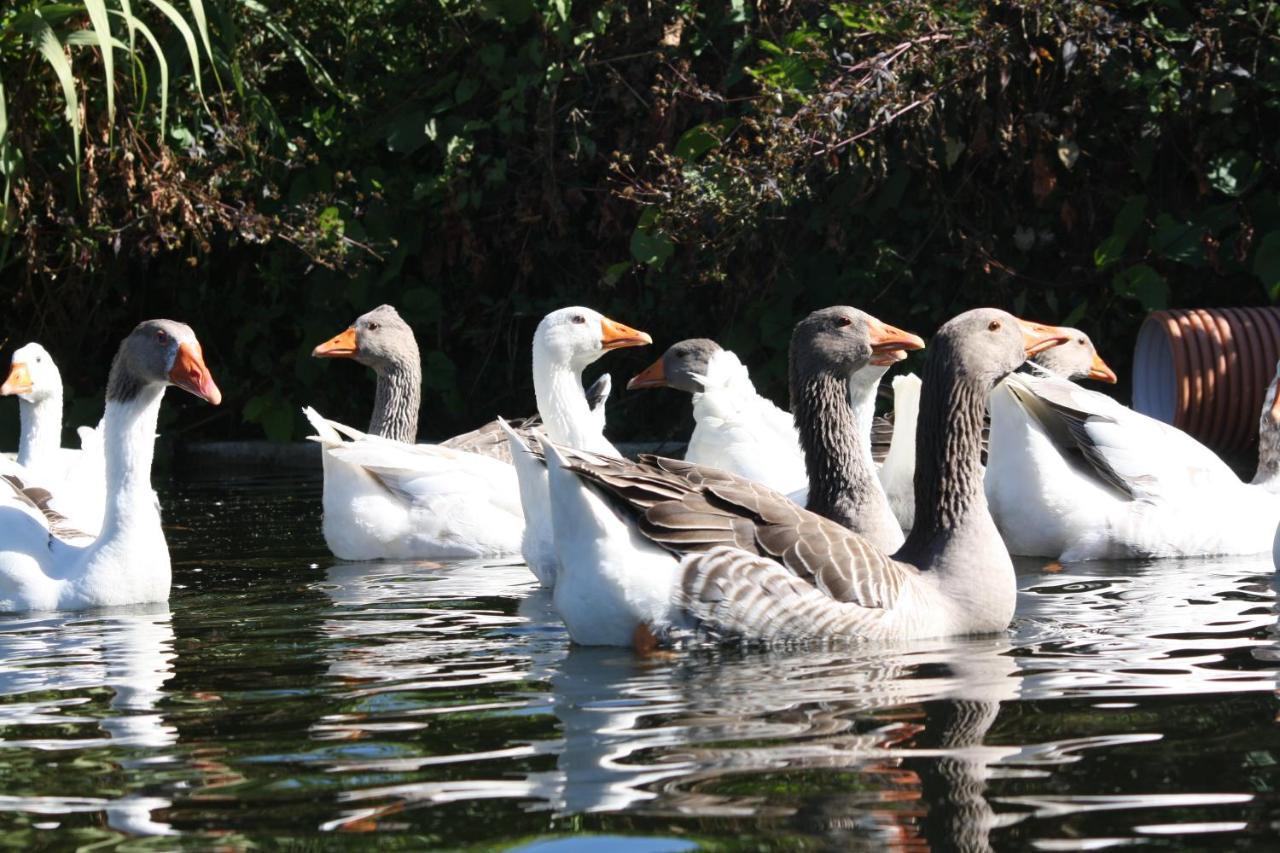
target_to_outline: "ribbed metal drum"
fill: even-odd
[[[1142,324],[1135,347],[1133,386],[1134,409],[1181,428],[1209,446],[1219,450],[1243,450],[1256,445],[1260,410],[1267,386],[1273,378],[1280,353],[1280,307],[1257,308],[1191,309],[1153,311]]]

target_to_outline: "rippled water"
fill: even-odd
[[[178,483],[163,490],[177,585],[170,605],[88,613],[0,616],[0,845],[11,848],[275,846],[366,847],[371,833],[394,833],[404,849],[526,846],[537,850],[852,847],[1079,849],[1130,843],[1201,847],[1273,839],[1280,823],[1276,612],[1269,559],[1021,568],[1019,616],[1007,637],[835,651],[704,651],[640,660],[628,651],[572,648],[523,566],[334,563],[318,536],[318,482],[284,479]]]

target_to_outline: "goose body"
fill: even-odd
[[[370,435],[326,419],[310,407],[303,410],[323,450],[323,531],[328,548],[342,560],[499,558],[519,553],[524,525],[515,468],[492,457],[437,445],[418,445]]]
[[[496,454],[484,428],[453,439],[458,446],[416,444],[420,403],[421,373],[419,350],[411,328],[390,305],[382,305],[360,316],[348,329],[313,350],[315,357],[350,358],[374,370],[378,381],[368,434],[325,418],[310,406],[303,410],[322,448],[323,486],[323,534],[332,554],[344,560],[496,558],[517,554],[525,526],[514,468]]]
[[[698,626],[716,635],[765,640],[846,638],[890,640],[1004,630],[1011,619],[1016,595],[1012,565],[986,508],[981,488],[980,446],[983,408],[990,388],[1028,355],[1066,339],[990,308],[962,315],[944,326],[935,342],[943,354],[930,359],[922,404],[916,501],[922,515],[907,542],[892,556],[838,522],[798,507],[781,493],[723,471],[651,456],[632,462],[544,445],[549,464],[553,517],[562,570],[555,601],[575,642],[620,645],[647,631],[658,633]],[[870,346],[857,339],[859,311],[840,307],[813,314],[803,324],[805,333],[825,345],[807,351],[806,359],[844,338],[865,363],[873,357]],[[799,390],[802,396],[822,387],[808,383]]]
[[[101,527],[105,501],[105,473],[100,432],[94,427],[81,427],[76,430],[81,443],[81,449],[61,448],[63,389],[60,373],[48,352],[37,343],[28,343],[14,352],[8,377],[0,388],[0,395],[18,397],[21,428],[18,451],[13,463],[0,463],[0,472],[15,475],[26,485],[42,487],[50,492],[49,508],[70,519],[79,530],[95,536]]]
[[[200,346],[189,327],[172,321],[154,320],[142,323],[125,339],[112,365],[103,428],[107,499],[101,533],[95,538],[62,529],[60,516],[50,512],[33,513],[31,496],[14,477],[0,483],[5,492],[0,507],[0,612],[35,610],[69,610],[167,600],[170,586],[170,563],[150,474],[159,409],[166,386],[172,383],[216,405],[222,397],[203,363]]]
[[[1280,455],[1280,428],[1272,414],[1276,386],[1273,380],[1260,421],[1261,443],[1259,473],[1253,483],[1243,483],[1218,456],[1182,431],[1134,411],[1105,396],[1044,371],[1010,376],[992,396],[992,438],[987,489],[993,512],[1012,553],[1071,561],[1103,558],[1172,557],[1265,553],[1272,546],[1280,514],[1280,479],[1275,474]]]
[[[913,373],[894,377],[892,384],[894,404],[894,415],[889,450],[877,472],[891,511],[904,531],[909,531],[914,523],[915,430],[918,419],[921,379]]]

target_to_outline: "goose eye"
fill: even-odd
[[[163,343],[168,340],[168,334],[163,330],[158,330],[156,333],[156,340]]]
[[[1000,329],[1002,324],[1000,320],[992,320],[989,325],[989,331],[996,331]]]
[[[836,319],[836,323],[835,324],[837,328],[845,328],[851,326],[853,322],[852,318],[843,316]]]
[[[585,317],[582,315],[574,315],[570,320],[575,324],[581,324],[585,323]]]
[[[1087,342],[1082,338],[1077,341],[1079,345],[1084,346]]]
[[[366,327],[368,331],[377,331],[380,327],[378,323],[372,321],[367,323]]]

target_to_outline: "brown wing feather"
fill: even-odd
[[[636,462],[565,450],[569,467],[613,496],[637,518],[639,530],[652,541],[676,553],[704,552],[719,547],[728,546],[777,561],[787,572],[835,600],[872,608],[891,608],[908,577],[919,573],[914,567],[892,560],[858,535],[829,520],[804,510],[786,497],[759,484],[721,470],[672,459],[644,455]]]

